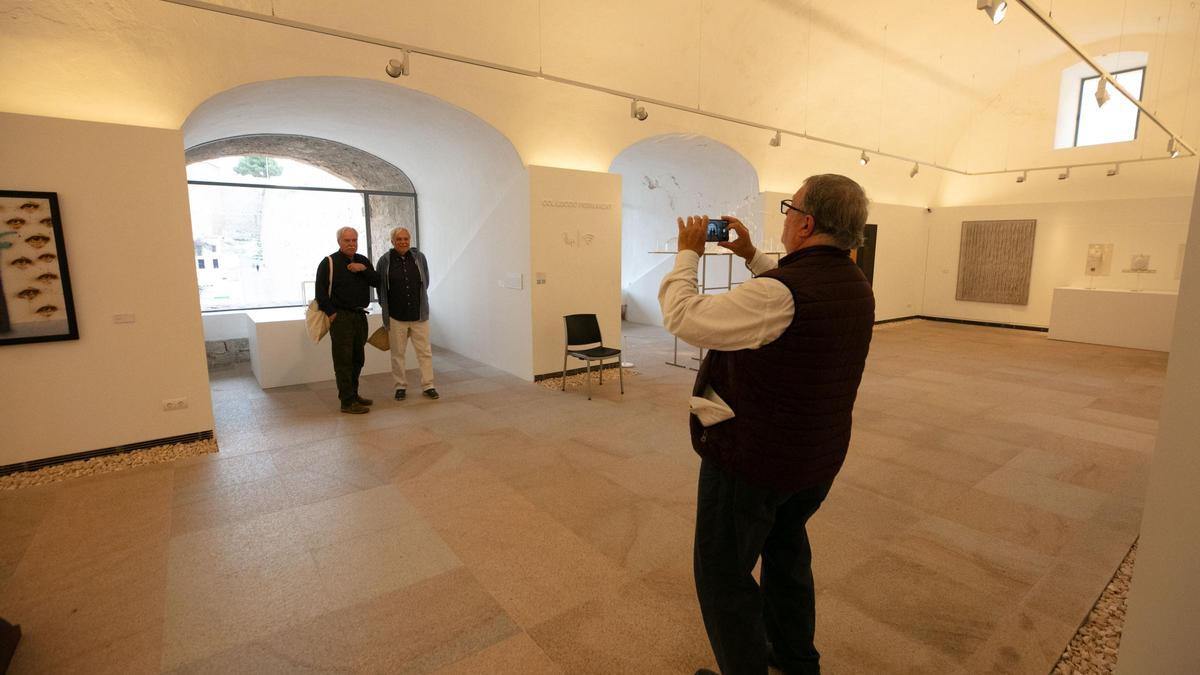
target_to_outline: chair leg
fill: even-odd
[[[599,362],[599,383],[602,387],[603,381],[603,362],[602,358]]]
[[[587,392],[587,396],[588,400],[591,400],[590,372],[590,363],[591,363],[590,359],[586,361],[586,372]]]
[[[566,373],[567,359],[568,357],[566,352],[564,352],[564,359],[562,375],[562,391],[566,392],[565,391],[565,383]]]
[[[617,360],[618,369],[620,386],[620,394],[624,395],[623,394],[623,371],[621,357],[622,356],[618,355]]]

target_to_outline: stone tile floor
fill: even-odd
[[[713,664],[694,599],[689,561],[698,461],[687,444],[685,404],[693,372],[666,365],[673,343],[659,328],[625,324],[625,351],[641,373],[620,396],[609,378],[588,402],[579,388],[553,392],[442,349],[434,354],[440,400],[392,401],[389,376],[364,377],[363,394],[378,401],[368,416],[339,415],[332,381],[263,391],[243,366],[212,375],[219,454],[0,494],[0,614],[25,629],[11,672],[598,672],[687,673]],[[811,522],[818,589],[818,641],[827,673],[1047,673],[1111,576],[1137,533],[1165,372],[1166,354],[1049,341],[1044,334],[913,320],[878,327],[860,396],[850,457],[826,504]]]

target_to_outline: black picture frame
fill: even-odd
[[[56,192],[0,190],[0,346],[79,339],[71,288],[67,255],[62,223]]]

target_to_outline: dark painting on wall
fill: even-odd
[[[56,193],[0,190],[0,345],[78,339],[62,226]]]

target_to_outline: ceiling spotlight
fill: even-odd
[[[410,75],[409,60],[409,52],[404,50],[402,60],[394,59],[389,60],[387,65],[384,70],[390,77],[395,78]]]
[[[1119,164],[1114,164],[1114,166],[1106,171],[1106,175],[1109,177],[1115,176],[1119,174]]]
[[[645,121],[648,117],[648,113],[644,107],[638,105],[637,99],[633,99],[631,102],[631,106],[630,113],[631,117],[639,121]]]
[[[861,166],[865,166],[869,163],[870,159],[864,149],[860,154],[859,163]]]
[[[773,147],[780,147],[781,143],[781,132],[777,130],[773,138],[769,141],[769,145]]]
[[[1111,97],[1107,91],[1107,79],[1101,79],[1098,84],[1097,90],[1095,94],[1095,99],[1098,107],[1102,107]]]
[[[1016,183],[1022,183],[1026,182],[1027,178],[1027,171],[1022,171],[1016,178]]]
[[[1175,137],[1171,137],[1168,143],[1167,150],[1168,155],[1172,158],[1177,158],[1180,154]]]
[[[977,9],[985,11],[994,24],[998,24],[1005,18],[1007,9],[1007,4],[1006,0],[977,0]]]
[[[915,163],[909,173],[910,178],[914,178],[919,172],[919,163]]]
[[[1070,167],[1065,167],[1063,172],[1058,175],[1058,180],[1067,180],[1070,176]]]

